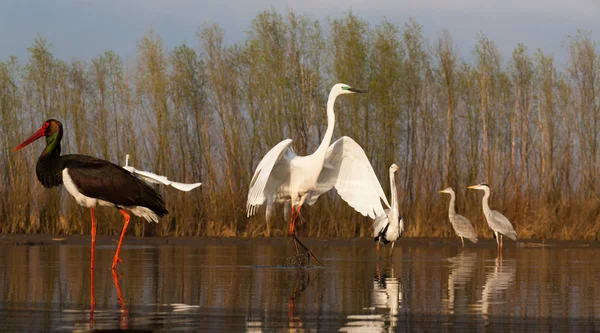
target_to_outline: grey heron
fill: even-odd
[[[395,173],[399,168],[396,164],[392,164],[389,169],[391,200],[391,207],[385,210],[385,215],[377,216],[374,222],[374,239],[377,243],[377,251],[379,251],[379,245],[381,241],[385,244],[392,242],[390,253],[390,257],[392,257],[395,243],[404,233],[404,222],[403,217],[399,214],[398,205],[397,192],[395,182]]]
[[[456,234],[461,238],[462,245],[464,248],[464,238],[468,238],[471,242],[476,243],[477,241],[477,236],[470,221],[465,217],[456,213],[455,208],[455,193],[451,186],[445,189],[438,192],[450,194],[451,197],[449,205],[449,210],[448,212],[450,221]]]
[[[332,87],[327,102],[327,128],[322,142],[313,154],[305,156],[297,156],[291,148],[292,139],[283,140],[270,150],[258,164],[250,184],[247,202],[247,217],[254,215],[259,207],[267,202],[267,215],[269,215],[271,206],[275,203],[291,204],[291,210],[288,235],[294,239],[298,255],[298,244],[304,248],[310,261],[310,255],[320,263],[316,256],[295,236],[295,223],[303,203],[313,205],[319,196],[335,187],[341,198],[362,215],[373,218],[385,214],[381,200],[389,207],[386,197],[367,157],[363,149],[350,137],[342,137],[330,145],[335,124],[334,102],[339,95],[366,92],[339,82]]]
[[[499,212],[495,210],[491,210],[488,202],[490,195],[490,189],[488,185],[484,183],[467,187],[470,189],[483,190],[485,193],[482,200],[483,211],[487,221],[489,227],[493,230],[496,237],[497,245],[500,250],[502,249],[502,235],[506,236],[510,238],[515,241],[517,240],[517,234],[509,220],[503,215]]]

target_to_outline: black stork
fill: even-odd
[[[121,247],[130,219],[128,211],[147,220],[157,222],[159,218],[168,213],[163,199],[155,190],[120,166],[104,160],[84,155],[70,154],[61,156],[61,141],[63,134],[62,123],[54,119],[48,119],[38,131],[14,149],[16,151],[45,136],[46,140],[46,147],[38,159],[36,166],[36,174],[38,179],[43,186],[49,188],[63,184],[67,190],[77,201],[81,205],[90,208],[92,225],[91,232],[91,263],[90,268],[94,270],[94,256],[97,226],[94,214],[94,208],[98,205],[116,207],[124,217],[124,223],[111,269],[116,270],[118,262],[122,262],[119,256]]]

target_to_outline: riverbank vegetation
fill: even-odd
[[[245,213],[247,191],[255,166],[271,147],[285,138],[292,138],[297,154],[309,154],[318,146],[326,126],[325,102],[331,85],[340,81],[370,92],[337,100],[336,107],[337,122],[334,137],[351,136],[365,149],[384,188],[389,193],[387,169],[394,162],[400,167],[397,177],[400,208],[407,224],[407,236],[454,236],[447,215],[448,199],[437,192],[450,185],[457,191],[457,211],[471,220],[480,237],[492,237],[481,211],[481,192],[465,190],[467,186],[486,181],[492,189],[491,206],[509,217],[520,238],[563,239],[599,239],[600,233],[600,54],[591,32],[565,32],[564,44],[569,53],[566,63],[557,63],[552,54],[517,43],[510,57],[503,57],[493,41],[481,34],[471,50],[459,50],[448,32],[441,31],[434,40],[425,39],[422,27],[414,19],[398,25],[385,20],[371,25],[354,13],[324,22],[290,12],[264,11],[254,18],[244,41],[227,46],[219,26],[201,26],[195,40],[166,50],[160,37],[151,31],[140,38],[136,55],[119,55],[109,50],[88,61],[56,59],[51,42],[40,36],[31,45],[26,63],[13,57],[0,62],[0,176],[0,233],[89,234],[89,211],[77,205],[64,189],[44,189],[35,178],[35,162],[43,147],[40,142],[14,154],[10,150],[36,130],[48,117],[60,120],[65,128],[62,152],[92,155],[124,165],[125,154],[130,153],[135,168],[151,171],[181,182],[203,181],[200,189],[187,193],[161,187],[170,213],[158,225],[137,220],[131,229],[135,235],[284,236],[288,227],[280,207],[268,227],[263,212],[248,220]],[[319,237],[370,236],[372,221],[359,215],[333,192],[302,212],[304,223],[297,228],[301,235]],[[122,221],[116,210],[98,208],[99,234],[118,234]]]

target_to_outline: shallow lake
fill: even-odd
[[[378,255],[370,239],[326,240],[309,239],[304,241],[323,262],[323,266],[296,267],[295,249],[290,238],[254,239],[159,239],[126,237],[117,276],[110,269],[115,248],[115,238],[100,237],[96,252],[96,269],[92,276],[89,267],[89,237],[69,237],[65,239],[22,240],[5,236],[0,241],[0,329],[4,331],[78,331],[122,329],[144,331],[322,331],[404,331],[467,332],[472,331],[505,332],[571,331],[576,332],[600,330],[600,249],[596,243],[562,243],[506,242],[502,256],[497,255],[495,240],[486,240],[461,248],[459,239],[436,239],[402,240],[397,243],[392,261],[388,260],[389,245]],[[92,294],[95,300],[95,308],[91,304]]]

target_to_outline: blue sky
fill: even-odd
[[[0,5],[0,60],[5,60],[11,55],[16,55],[24,62],[27,56],[27,49],[38,34],[47,38],[54,46],[55,55],[64,60],[78,59],[87,60],[107,50],[113,50],[125,58],[134,58],[137,42],[152,27],[163,39],[168,49],[185,41],[190,45],[196,46],[195,33],[199,27],[215,23],[225,31],[226,42],[243,41],[250,22],[260,11],[273,8],[284,14],[287,9],[292,9],[299,14],[306,14],[325,23],[328,18],[340,18],[350,10],[373,25],[379,23],[383,17],[400,26],[411,16],[424,26],[426,37],[430,40],[434,40],[438,32],[444,29],[449,30],[462,56],[469,57],[478,34],[483,33],[494,41],[506,59],[519,41],[525,43],[531,52],[539,48],[556,56],[560,63],[566,60],[567,54],[563,44],[567,35],[576,33],[577,29],[591,30],[593,39],[600,42],[600,0],[413,0],[331,0],[327,1],[307,0],[298,1],[248,0],[65,0],[1,0]]]

